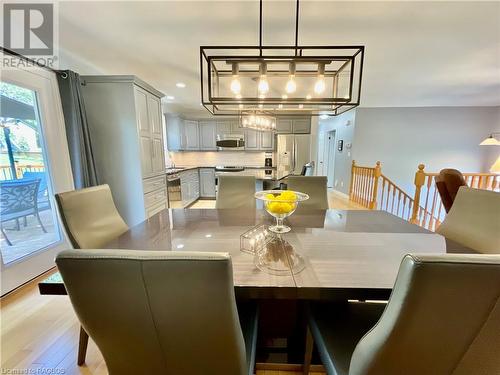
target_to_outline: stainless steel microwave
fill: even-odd
[[[217,135],[217,139],[216,144],[218,150],[229,150],[233,151],[238,150],[244,150],[244,148],[245,144],[243,135],[238,135],[232,134],[230,135]]]

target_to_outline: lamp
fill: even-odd
[[[500,145],[500,141],[495,137],[494,138],[494,134],[500,134],[500,133],[491,133],[489,137],[485,138],[480,144],[482,146]]]
[[[240,123],[241,127],[253,129],[263,131],[276,131],[276,118],[272,116],[268,115],[261,114],[257,113],[241,115],[240,118]]]
[[[490,171],[491,173],[500,174],[500,155],[496,160],[494,164],[491,166]]]
[[[236,116],[258,112],[266,114],[293,116],[317,116],[324,114],[335,116],[359,106],[364,55],[364,46],[359,45],[339,46],[302,46],[298,44],[299,20],[299,0],[296,0],[295,37],[295,45],[262,46],[262,0],[260,0],[259,27],[259,44],[255,46],[200,46],[200,68],[202,104],[212,115]]]

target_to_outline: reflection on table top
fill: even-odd
[[[391,291],[402,257],[407,253],[472,252],[466,248],[456,244],[446,243],[443,237],[382,211],[298,210],[287,219],[293,231],[283,235],[273,245],[273,254],[279,258],[280,245],[284,263],[296,252],[302,256],[307,266],[299,272],[290,271],[287,275],[275,275],[259,270],[254,264],[254,256],[240,251],[240,235],[255,225],[273,223],[272,218],[263,210],[170,209],[163,211],[133,228],[108,244],[105,248],[169,251],[169,250],[188,251],[227,252],[232,256],[234,284],[238,288],[283,289],[292,288],[297,293],[321,293],[321,289],[340,290],[378,290]],[[60,282],[55,275],[51,284]]]

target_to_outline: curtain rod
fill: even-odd
[[[65,72],[60,70],[56,70],[46,65],[42,64],[35,60],[29,58],[16,52],[2,46],[0,46],[0,51],[5,53],[19,58],[30,63],[39,67],[42,68],[46,69],[58,75],[59,75],[64,79],[68,78],[68,74]]]

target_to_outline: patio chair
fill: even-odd
[[[40,212],[51,208],[50,203],[48,191],[47,176],[46,172],[23,172],[23,179],[36,179],[40,180],[37,196],[38,211]]]
[[[20,229],[18,219],[25,218],[30,215],[35,216],[44,233],[48,233],[40,219],[37,202],[37,194],[40,181],[31,179],[23,179],[21,180],[9,180],[0,182],[0,226],[1,232],[9,246],[13,246],[11,242],[8,238],[3,227],[3,223],[12,220],[16,220],[18,229]]]

